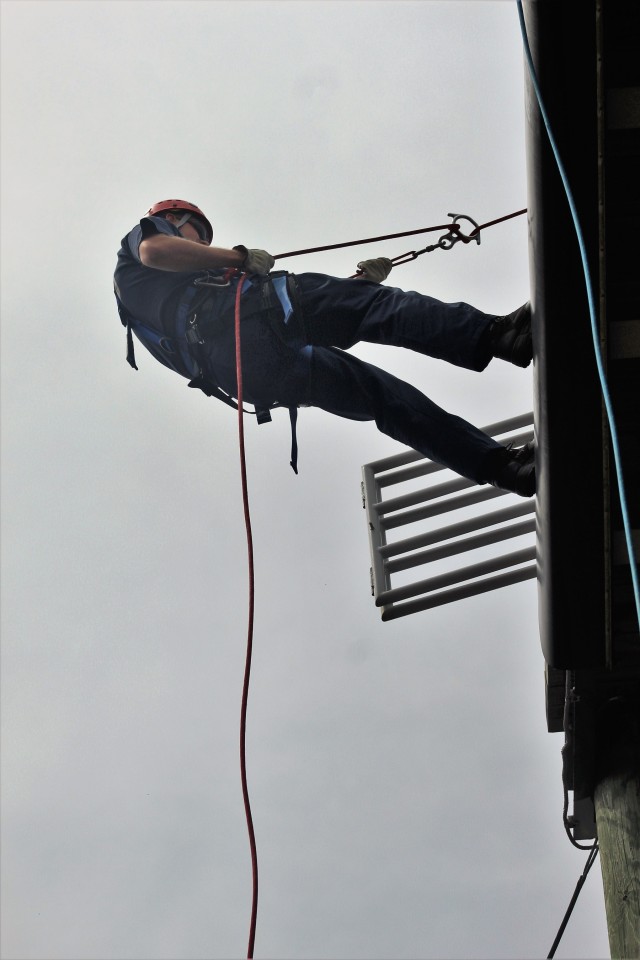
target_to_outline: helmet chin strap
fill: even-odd
[[[192,214],[190,212],[186,212],[180,219],[180,220],[175,223],[176,228],[179,229],[188,222],[191,218]]]

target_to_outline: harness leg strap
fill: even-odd
[[[291,425],[291,438],[292,442],[291,451],[291,458],[290,465],[296,475],[298,474],[297,463],[298,455],[297,432],[297,418],[298,414],[297,407],[291,406],[289,409],[289,413]]]

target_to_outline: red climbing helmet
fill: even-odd
[[[195,205],[186,201],[177,199],[171,199],[155,203],[149,210],[147,215],[152,216],[164,212],[181,211],[196,215],[204,224],[206,228],[208,244],[211,244],[213,237],[213,229],[211,224],[202,211]]]

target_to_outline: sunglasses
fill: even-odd
[[[209,237],[207,229],[205,224],[192,215],[188,221],[194,228],[198,234],[199,238],[204,241],[209,242]]]

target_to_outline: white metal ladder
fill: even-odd
[[[362,495],[367,517],[372,565],[371,572],[372,593],[385,621],[536,577],[535,518],[527,516],[535,512],[535,498],[526,500],[489,485],[480,486],[451,472],[415,451],[410,450],[363,466]],[[533,413],[528,413],[481,428],[489,435],[520,446],[533,438]],[[390,576],[426,564],[438,564],[446,569],[427,578],[392,587]],[[413,489],[385,500],[381,493],[389,487],[402,484],[405,490],[418,478],[426,477],[444,470],[454,478]],[[477,504],[507,496],[511,502],[498,511],[478,512]],[[423,528],[409,537],[388,541],[387,532],[411,524],[415,531],[421,523]],[[496,545],[515,538],[526,538],[525,545],[509,553],[500,552]],[[479,560],[467,566],[451,566],[451,559],[472,551]],[[454,524],[435,526],[434,519],[452,511],[459,519]]]

